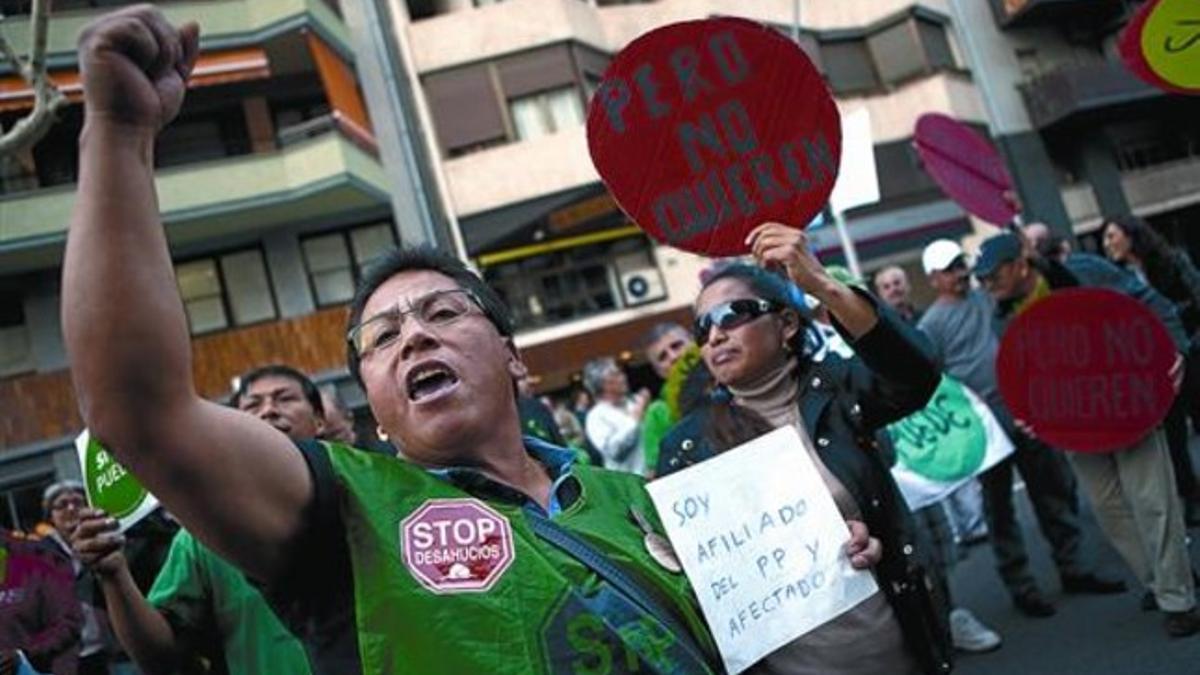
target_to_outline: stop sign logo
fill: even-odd
[[[478,499],[429,499],[416,511],[403,520],[400,526],[403,560],[410,573],[426,588],[438,594],[487,591],[500,579],[515,558],[511,525],[506,518]]]

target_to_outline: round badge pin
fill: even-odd
[[[653,560],[665,569],[673,573],[682,573],[682,566],[669,541],[661,535],[654,533],[646,533],[643,540],[645,548]]]
[[[661,567],[673,573],[682,573],[682,566],[670,542],[663,536],[654,531],[648,520],[638,509],[631,507],[630,512],[633,520],[643,532],[643,544],[650,557]]]

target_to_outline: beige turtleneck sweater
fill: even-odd
[[[756,675],[901,675],[918,672],[915,663],[905,647],[898,622],[884,594],[879,592],[840,616],[776,650],[746,672]],[[861,519],[861,509],[842,483],[826,466],[817,452],[800,416],[798,367],[794,358],[744,387],[729,387],[735,403],[754,411],[776,428],[790,424],[796,429],[844,519]]]

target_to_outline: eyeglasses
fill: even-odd
[[[407,310],[400,309],[399,303],[393,308],[369,318],[350,329],[347,334],[347,339],[360,359],[397,342],[401,336],[401,329],[407,316],[412,315],[422,325],[428,328],[436,328],[451,324],[476,309],[482,312],[482,306],[474,295],[465,289],[450,289],[430,293],[411,302]]]
[[[67,499],[56,501],[51,505],[51,511],[59,511],[71,508],[80,509],[87,505],[84,499],[76,497],[72,499]]]
[[[777,303],[762,299],[739,299],[717,305],[695,319],[693,327],[693,336],[698,345],[703,346],[708,340],[712,328],[715,324],[723,330],[727,330],[741,326],[764,315],[780,311],[783,307]]]

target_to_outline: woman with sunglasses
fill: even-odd
[[[718,386],[707,404],[687,415],[664,439],[657,473],[662,476],[685,468],[782,426],[791,424],[808,440],[809,451],[854,536],[846,550],[855,568],[873,567],[882,591],[848,612],[767,656],[751,673],[939,673],[949,671],[949,642],[944,609],[931,597],[923,560],[911,516],[872,440],[876,430],[925,406],[937,385],[940,371],[925,341],[889,309],[866,292],[833,280],[809,251],[804,232],[770,222],[754,230],[747,239],[758,265],[732,264],[706,279],[696,303],[695,339]],[[811,361],[816,333],[795,299],[795,286],[817,298],[830,310],[836,327],[858,356],[847,360],[831,355],[818,364]],[[867,545],[863,524],[871,536]]]

